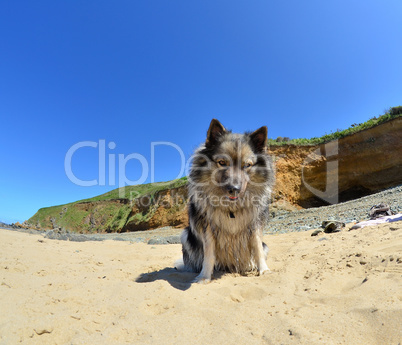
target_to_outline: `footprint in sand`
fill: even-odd
[[[152,300],[144,301],[140,306],[140,310],[141,310],[145,313],[143,314],[152,315],[159,315],[164,314],[170,310],[175,308],[175,304],[167,298],[160,298],[156,300]]]
[[[224,296],[229,296],[229,299],[234,302],[239,303],[246,301],[255,300],[260,300],[266,297],[267,296],[266,292],[262,289],[254,286],[248,286],[247,288],[231,289],[230,289],[226,287],[220,289],[216,291],[219,295]]]

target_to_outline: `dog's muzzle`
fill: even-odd
[[[228,185],[226,188],[229,194],[229,197],[227,197],[231,200],[235,200],[238,199],[238,194],[239,194],[241,190],[241,186],[239,185]]]

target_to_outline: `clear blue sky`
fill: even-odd
[[[1,121],[0,220],[10,222],[26,220],[42,207],[70,202],[104,193],[118,186],[108,183],[108,167],[105,186],[77,186],[67,178],[64,166],[65,155],[73,145],[83,141],[115,143],[115,149],[106,148],[105,153],[117,155],[141,154],[149,163],[152,141],[169,141],[181,147],[186,157],[202,142],[211,118],[216,117],[226,126],[237,132],[269,126],[269,137],[286,136],[293,138],[320,136],[383,113],[384,109],[402,104],[402,1],[343,0],[291,1],[254,0],[250,1],[173,0],[103,1],[1,1],[0,3],[0,117]],[[173,147],[160,146],[155,149],[155,181],[174,179],[180,171],[180,156]],[[82,180],[98,179],[98,147],[81,147],[72,157],[72,172]],[[124,169],[129,180],[138,180],[141,175],[140,161],[130,160]]]

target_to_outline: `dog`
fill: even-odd
[[[202,283],[210,282],[214,270],[242,273],[257,269],[260,276],[269,270],[266,261],[268,250],[267,245],[262,242],[262,230],[269,217],[268,207],[274,182],[274,170],[271,157],[267,153],[267,127],[262,127],[251,133],[237,134],[227,130],[218,120],[213,119],[210,124],[205,142],[194,153],[188,179],[188,189],[189,201],[188,205],[189,225],[181,234],[182,252],[182,264],[184,269],[199,273],[193,282]]]

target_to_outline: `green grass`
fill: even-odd
[[[52,224],[49,218],[53,218],[59,216],[59,215],[62,211],[63,207],[63,205],[59,205],[61,206],[55,206],[43,208],[39,209],[34,216],[33,216],[29,219],[29,223],[34,225],[35,226],[39,225],[39,227],[44,228],[52,228]]]
[[[87,232],[88,232],[90,227],[89,224],[87,224],[83,222],[86,217],[90,216],[90,210],[87,211],[78,209],[74,207],[67,207],[67,211],[65,213],[57,222],[58,226],[68,228],[74,231]]]
[[[115,189],[104,194],[90,198],[81,200],[76,202],[91,202],[104,200],[121,199],[127,199],[131,200],[145,195],[149,195],[153,196],[157,191],[176,188],[183,186],[187,183],[187,176],[175,180],[164,182],[158,182],[139,185],[129,186],[124,187]]]
[[[402,116],[402,106],[390,108],[386,113],[378,117],[374,117],[363,123],[357,124],[352,124],[348,129],[342,130],[338,130],[330,134],[326,134],[320,137],[314,137],[309,139],[301,138],[293,139],[285,138],[278,137],[276,140],[272,139],[268,139],[268,145],[276,146],[291,145],[301,145],[299,146],[309,145],[309,146],[322,144],[334,140],[342,138],[347,136],[376,126],[388,121],[396,118]]]
[[[127,205],[120,206],[116,211],[114,214],[106,224],[105,228],[104,230],[108,231],[117,232],[121,231],[121,230],[127,222],[127,220],[131,212],[131,208],[129,204],[125,204]]]
[[[149,208],[147,213],[143,213],[141,212],[133,214],[128,218],[127,223],[127,224],[132,223],[137,225],[138,224],[145,223],[149,221],[155,213],[157,208],[157,207],[153,205]]]

